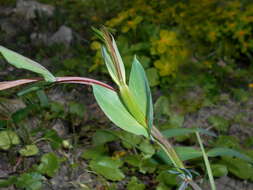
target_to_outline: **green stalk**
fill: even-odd
[[[211,187],[212,190],[216,190],[216,188],[212,172],[209,160],[208,161],[208,157],[205,151],[202,141],[198,132],[196,132],[196,135],[201,149],[203,156],[203,157],[207,171]]]
[[[182,161],[179,157],[172,145],[169,142],[154,125],[152,128],[152,129],[151,133],[154,138],[158,144],[164,151],[172,162],[176,169],[181,173],[182,171],[181,172],[180,168],[185,168],[185,167]]]
[[[132,115],[143,127],[147,128],[147,126],[146,119],[144,114],[141,110],[139,106],[135,100],[133,96],[133,95],[129,89],[129,87],[125,84],[119,86],[120,94],[121,97],[124,103],[128,110]]]

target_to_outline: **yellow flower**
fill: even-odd
[[[170,63],[164,60],[158,60],[154,62],[155,67],[159,70],[160,77],[161,76],[166,76],[173,75],[173,73],[175,70],[175,69],[172,63]]]
[[[209,31],[208,37],[212,43],[213,42],[216,41],[217,37],[217,33],[213,31],[211,31],[210,33]]]
[[[99,50],[101,48],[101,44],[97,41],[93,41],[90,46],[91,46],[91,49],[94,50]]]
[[[251,83],[247,86],[250,88],[253,88],[253,83]]]

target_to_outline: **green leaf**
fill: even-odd
[[[216,186],[214,180],[213,174],[210,163],[208,157],[208,155],[206,153],[202,140],[198,132],[195,133],[200,146],[201,150],[205,165],[209,180],[210,184],[212,190],[216,190]]]
[[[15,145],[20,143],[20,142],[19,138],[15,132],[11,131],[7,130],[9,131],[1,131],[0,134],[0,149],[7,150],[12,146],[10,145]]]
[[[139,166],[139,172],[144,173],[142,174],[150,173],[150,174],[154,173],[154,172],[157,168],[157,163],[155,163],[152,161],[150,160],[152,159],[143,159],[143,157],[139,160],[141,160],[141,162]]]
[[[122,166],[123,162],[120,160],[116,160],[109,157],[101,157],[97,159],[91,161],[89,165],[93,171],[94,170],[96,173],[100,174],[106,178],[113,181],[117,181],[122,180],[125,176],[119,168],[120,167]]]
[[[118,95],[115,91],[109,89],[98,85],[92,85],[93,87],[93,92],[97,102],[102,110],[103,110],[106,116],[115,124],[122,129],[137,135],[143,135],[147,137],[148,137],[148,134],[145,128],[138,123],[127,110],[123,104],[122,103]]]
[[[246,161],[253,163],[253,161],[250,157],[235,150],[229,148],[225,148],[221,147],[222,148],[214,148],[208,151],[207,154],[209,157],[226,156],[234,157],[239,158]]]
[[[124,162],[125,162],[130,165],[135,167],[139,167],[141,164],[143,160],[142,161],[142,156],[139,154],[134,154],[132,155],[126,155],[124,158]]]
[[[130,91],[132,92],[136,100],[140,106],[142,112],[143,112],[147,119],[149,128],[151,128],[153,124],[153,106],[151,93],[148,81],[144,70],[142,66],[135,56],[132,65],[132,67],[130,75],[129,84]]]
[[[158,180],[159,184],[163,184],[167,187],[165,188],[168,189],[168,186],[176,186],[178,183],[176,177],[177,179],[177,175],[169,173],[166,169],[166,171],[161,171],[157,177],[157,182]]]
[[[112,133],[106,130],[97,130],[95,134],[92,139],[92,144],[96,146],[98,145],[102,145],[108,142],[114,141],[115,140],[119,138]]]
[[[44,154],[41,159],[41,162],[37,169],[40,173],[44,174],[50,177],[53,177],[56,173],[58,170],[60,166],[60,162],[61,162],[59,158],[55,155],[57,154],[51,153],[46,153],[48,154]]]
[[[86,109],[84,105],[76,102],[69,102],[69,110],[70,114],[71,114],[75,115],[81,118],[83,118],[86,111]]]
[[[37,110],[35,109],[38,109],[38,105],[34,104],[30,104],[32,105],[29,105],[24,108],[22,108],[18,110],[11,115],[11,117],[13,121],[13,122],[18,123],[19,123],[23,120],[28,118],[29,114],[33,113]]]
[[[108,53],[107,49],[104,47],[106,46],[102,46],[102,55],[104,59],[104,61],[106,65],[108,71],[110,75],[114,82],[118,85],[120,85],[119,79],[117,73],[115,66],[113,63],[111,58],[109,54]]]
[[[48,141],[49,139],[50,144],[53,149],[57,149],[61,147],[62,143],[62,141],[63,141],[61,137],[59,137],[56,131],[52,129],[53,130],[49,129],[51,130],[46,130],[45,134],[43,138],[47,139]]]
[[[4,180],[0,179],[0,188],[5,187],[11,186],[11,185],[15,184],[15,183],[17,179],[17,177],[15,176],[11,176],[7,179],[2,179]]]
[[[159,117],[162,115],[164,115],[169,116],[171,113],[169,107],[170,109],[169,103],[169,99],[165,96],[160,96],[157,100],[154,105],[154,110],[156,111],[154,111],[156,116]]]
[[[122,144],[125,148],[129,149],[137,147],[137,146],[142,140],[142,138],[141,137],[125,131],[113,131],[111,132],[122,140]]]
[[[18,152],[23,156],[28,157],[28,156],[32,156],[36,155],[39,151],[37,146],[35,145],[27,145]]]
[[[222,117],[218,116],[212,116],[208,118],[208,121],[213,125],[215,129],[219,131],[226,132],[228,130],[229,126],[229,121],[228,121]]]
[[[228,170],[234,175],[241,179],[250,180],[248,179],[253,180],[253,169],[252,164],[244,161],[240,159],[236,158],[229,157],[225,156],[226,157],[222,157],[222,159],[221,163],[227,166]]]
[[[233,136],[225,136],[222,135],[218,136],[217,140],[211,145],[214,147],[223,147],[230,148],[238,150],[240,149],[240,145],[239,140],[237,137]]]
[[[32,60],[17,53],[2,46],[0,46],[0,51],[6,60],[11,64],[18,68],[29,70],[31,71],[42,75],[46,81],[51,82],[52,82],[56,81],[55,77],[45,68],[43,66]]]
[[[40,105],[43,107],[48,107],[49,105],[49,101],[47,96],[44,90],[38,90],[36,93],[40,101]]]
[[[98,145],[100,146],[93,147],[84,151],[81,156],[83,157],[81,158],[88,159],[95,159],[106,156],[108,151],[108,148],[103,145]]]
[[[139,182],[139,181],[136,177],[132,177],[130,181],[127,185],[127,190],[144,190],[145,189],[145,185]]]
[[[198,128],[190,129],[192,128],[171,128],[173,129],[169,129],[162,131],[162,133],[163,135],[168,138],[184,135],[193,133],[197,132],[207,135],[215,137],[217,136],[213,133],[207,130]]]
[[[175,149],[179,157],[182,161],[186,161],[192,159],[198,158],[202,156],[202,152],[201,151],[196,149],[192,147],[189,147],[182,146],[178,147],[175,147]],[[172,163],[169,159],[168,161],[168,156],[162,151],[157,152],[156,155],[165,163],[170,164]]]
[[[152,67],[152,68],[147,69],[146,71],[148,80],[151,87],[153,87],[159,85],[160,81],[159,80],[159,75],[157,69]]]
[[[150,158],[155,152],[155,150],[153,146],[152,146],[148,140],[144,140],[139,144],[138,148],[144,153],[146,158]]]
[[[42,187],[42,181],[44,178],[43,176],[37,173],[25,173],[23,174],[19,177],[18,178],[16,184],[17,187],[20,188],[24,188],[26,190],[40,190]]]
[[[170,116],[170,122],[171,126],[176,127],[174,128],[179,128],[183,126],[184,120],[184,116],[179,114],[173,113],[171,113]]]
[[[129,81],[129,86],[130,90],[133,94],[136,100],[140,106],[142,112],[146,115],[147,107],[147,94],[145,82],[145,72],[137,59],[135,56],[132,65]]]
[[[124,83],[126,83],[125,70],[124,64],[122,60],[121,56],[119,52],[115,41],[113,37],[114,36],[111,36],[112,40],[112,45],[115,52],[116,56],[117,59],[119,64],[120,70],[122,77]]]
[[[213,164],[212,163],[211,168],[213,172],[213,176],[215,177],[219,177],[226,176],[228,174],[228,170],[226,166],[221,164]]]
[[[200,157],[202,156],[202,152],[201,151],[196,149],[192,147],[187,147],[182,146],[178,147],[175,147],[175,149],[178,154],[181,160],[182,159],[184,161]]]

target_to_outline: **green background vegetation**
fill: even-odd
[[[252,52],[253,46],[253,2],[245,0],[233,0],[227,1],[211,0],[185,0],[177,1],[159,0],[142,0],[130,1],[100,0],[72,1],[58,0],[53,1],[45,0],[39,2],[54,5],[56,9],[53,18],[38,17],[32,21],[39,31],[55,31],[63,24],[73,28],[76,40],[67,48],[60,44],[54,44],[50,46],[43,44],[31,45],[30,37],[31,31],[20,31],[12,42],[5,39],[8,35],[1,31],[0,36],[1,45],[11,48],[24,55],[40,62],[47,58],[50,62],[49,69],[58,76],[70,75],[75,76],[88,76],[105,81],[110,81],[101,56],[100,43],[91,30],[91,26],[98,27],[104,25],[110,28],[111,32],[115,35],[118,46],[123,58],[128,72],[134,55],[138,57],[145,69],[154,94],[155,112],[155,123],[164,131],[183,127],[186,118],[204,108],[226,105],[231,101],[239,102],[244,109],[252,98],[253,66]],[[175,176],[167,172],[168,169],[164,163],[154,159],[157,147],[139,137],[131,135],[125,132],[108,129],[111,123],[93,115],[98,112],[91,112],[89,103],[80,100],[86,96],[62,103],[47,98],[48,90],[27,94],[21,98],[25,104],[24,108],[12,112],[7,109],[0,110],[0,153],[10,159],[10,163],[14,165],[21,156],[23,164],[15,174],[6,179],[0,179],[0,188],[14,184],[19,189],[35,190],[40,189],[46,180],[55,176],[63,164],[69,165],[73,170],[79,167],[80,162],[87,161],[90,170],[95,173],[104,189],[118,189],[118,181],[126,180],[125,189],[131,190],[151,187],[158,190],[174,189],[177,184]],[[251,134],[242,139],[238,133],[231,136],[230,128],[232,124],[236,123],[245,131],[252,131],[252,122],[248,122],[243,119],[247,113],[238,111],[233,118],[212,114],[206,120],[217,137],[204,137],[205,146],[208,151],[218,147],[231,148],[253,159],[253,139]],[[215,177],[229,176],[236,179],[253,181],[253,166],[242,156],[233,151],[210,159]],[[205,171],[196,140],[190,132],[183,135],[171,135],[174,141],[186,147],[180,152],[189,152],[190,157],[186,157],[192,168],[200,173],[205,178]],[[52,128],[50,123],[59,119],[67,123],[69,135],[62,137]],[[9,100],[17,90],[13,90],[6,92],[0,92],[1,98],[0,105],[8,105],[13,103]],[[5,76],[3,80],[11,80],[31,73],[18,72]],[[39,119],[39,124],[31,128],[27,123],[30,117],[35,117]],[[51,145],[52,151],[43,151],[39,143],[44,141]],[[86,189],[92,188],[88,183],[75,181],[76,187]],[[14,7],[16,2],[12,0],[5,1],[0,0],[0,5]],[[66,85],[59,89],[66,93],[74,90],[72,86]],[[120,145],[117,151],[111,147],[112,142]],[[90,93],[80,87],[76,87],[76,91]],[[81,149],[81,156],[76,156],[76,149]],[[29,158],[34,158],[34,162],[30,163]],[[87,97],[89,101],[95,101],[91,97]],[[1,70],[7,67],[3,64]],[[84,138],[88,143],[83,143]],[[61,154],[63,150],[67,154]]]

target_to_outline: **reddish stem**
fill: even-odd
[[[83,77],[56,77],[56,79],[55,83],[70,83],[81,84],[90,85],[94,84],[102,86],[111,90],[114,90],[115,92],[115,89],[109,85],[108,85],[105,83],[101,82],[97,80],[92,79]],[[0,91],[3,90],[11,88],[22,85],[36,82],[41,81],[44,79],[42,78],[34,78],[32,79],[23,79],[12,81],[8,81],[0,82]]]

